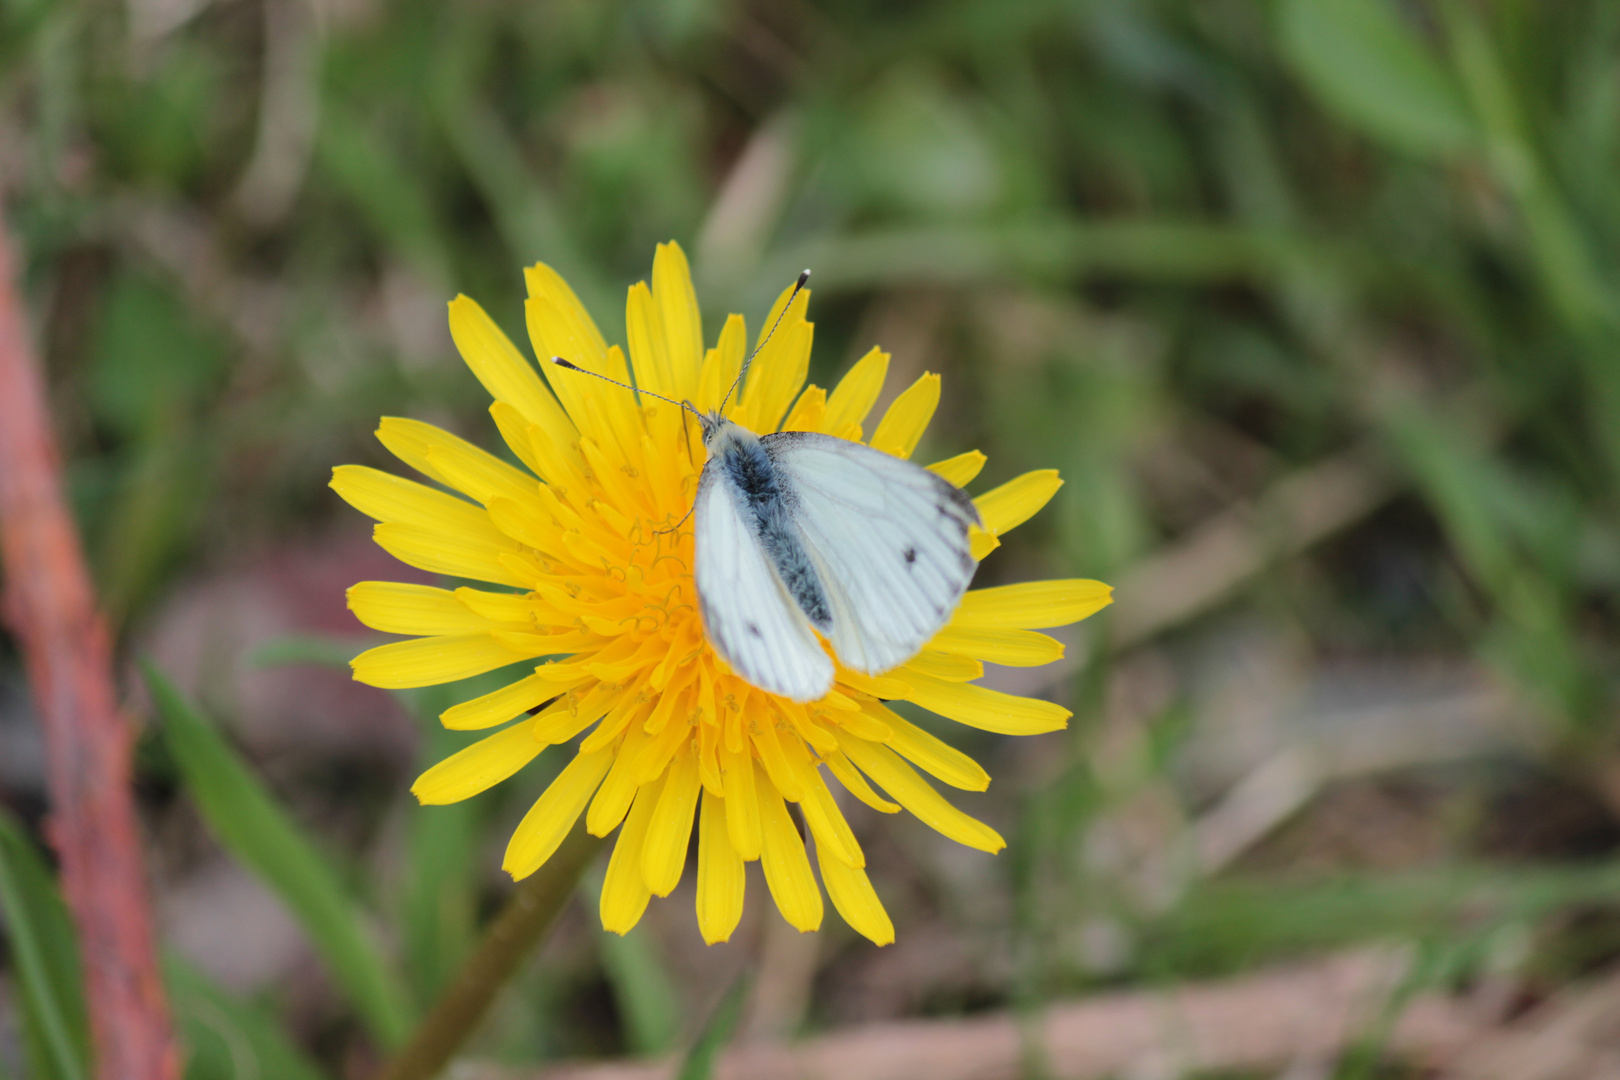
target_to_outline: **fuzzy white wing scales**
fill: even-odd
[[[756,687],[799,701],[819,700],[831,689],[835,668],[784,584],[770,563],[752,525],[744,519],[745,502],[728,476],[711,461],[702,474],[693,510],[696,534],[695,577],[705,634],[733,670]]]
[[[791,432],[765,436],[761,441],[793,495],[792,518],[817,569],[832,611],[830,640],[839,659],[849,668],[874,674],[892,669],[914,656],[950,618],[976,570],[968,539],[968,526],[979,521],[977,510],[963,492],[920,466],[859,444],[820,434]]]

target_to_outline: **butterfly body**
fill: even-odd
[[[826,592],[791,516],[799,501],[789,479],[777,467],[765,440],[723,418],[715,426],[713,436],[705,440],[710,453],[702,483],[723,483],[744,508],[744,517],[790,597],[815,627],[825,633],[831,630],[831,615]]]
[[[735,672],[759,688],[800,701],[818,700],[832,688],[835,667],[813,631],[821,632],[845,667],[876,675],[910,659],[948,620],[977,567],[969,552],[968,527],[979,522],[977,510],[962,491],[917,465],[853,442],[811,432],[780,432],[760,437],[719,415],[699,415],[708,454],[695,501],[696,584],[706,635]]]

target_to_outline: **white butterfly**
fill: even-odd
[[[800,702],[821,699],[833,686],[835,666],[814,633],[820,631],[845,667],[871,675],[890,670],[916,655],[950,618],[975,571],[967,530],[983,521],[967,494],[921,466],[854,442],[817,433],[789,431],[758,436],[723,416],[724,405],[708,415],[680,402],[698,417],[708,455],[695,498],[695,581],[705,634],[735,673],[759,688]],[[583,371],[558,357],[558,365]]]
[[[977,568],[969,550],[968,527],[983,522],[966,494],[924,468],[860,444],[818,433],[782,432],[759,437],[717,414],[701,418],[708,455],[695,500],[695,579],[705,631],[712,645],[737,674],[759,688],[799,701],[819,700],[832,686],[835,668],[811,628],[821,631],[844,666],[873,675],[911,659],[948,620]]]

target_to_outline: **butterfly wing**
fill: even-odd
[[[860,444],[816,433],[782,432],[760,439],[791,493],[790,512],[815,565],[831,609],[832,625],[828,636],[840,661],[850,668],[871,674],[889,670],[914,656],[949,619],[977,568],[969,549],[968,527],[981,520],[971,500],[959,489],[920,466]]]
[[[835,669],[803,613],[767,557],[763,543],[745,513],[745,501],[739,489],[714,459],[703,470],[693,510],[696,534],[695,578],[704,630],[711,644],[737,674],[761,689],[799,701],[819,700],[831,688]]]

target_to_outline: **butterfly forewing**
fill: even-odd
[[[799,701],[819,700],[832,686],[834,666],[813,633],[810,623],[771,564],[745,499],[718,459],[711,459],[704,469],[693,509],[696,534],[695,575],[704,629],[712,645],[738,675],[761,689]]]
[[[838,657],[847,667],[869,673],[884,672],[912,658],[949,619],[977,568],[970,554],[968,527],[979,520],[976,508],[963,492],[920,466],[853,442],[815,433],[783,432],[760,439],[791,495],[790,513],[817,570],[832,611],[829,638]]]

